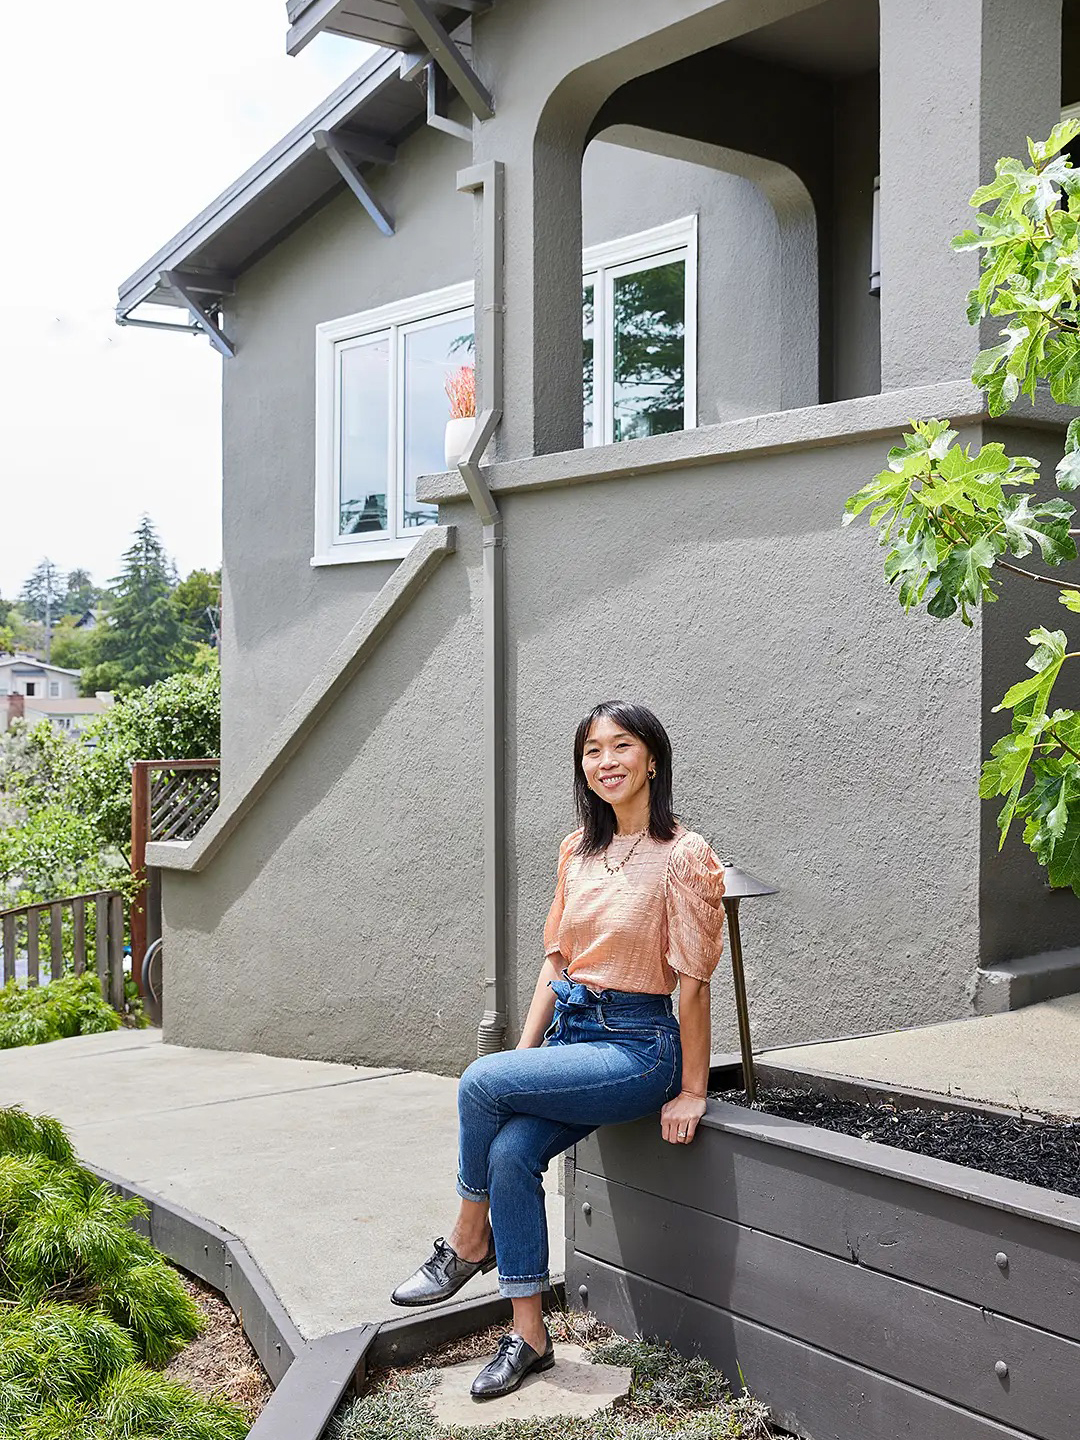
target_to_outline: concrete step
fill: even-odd
[[[984,1015],[1005,1013],[1042,1001],[1080,993],[1080,948],[1071,948],[1002,962],[977,969],[968,985],[968,994],[975,1015]]]

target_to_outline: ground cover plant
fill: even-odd
[[[96,973],[85,972],[80,976],[70,975],[44,985],[22,988],[14,981],[8,982],[0,991],[0,1050],[24,1045],[45,1043],[82,1034],[99,1033],[121,1028],[121,1015],[104,999]],[[135,1023],[143,1025],[148,1023],[140,1008]]]
[[[553,1310],[546,1319],[555,1343],[582,1345],[591,1361],[633,1368],[632,1390],[624,1403],[587,1417],[548,1417],[463,1427],[435,1423],[425,1400],[437,1382],[435,1369],[474,1358],[479,1366],[489,1357],[507,1326],[496,1326],[439,1348],[410,1367],[373,1372],[364,1395],[339,1407],[326,1432],[326,1440],[669,1440],[771,1440],[766,1407],[746,1393],[733,1395],[725,1377],[702,1358],[686,1359],[665,1346],[620,1336],[589,1313]]]
[[[78,1164],[60,1122],[13,1107],[0,1110],[0,1435],[39,1440],[242,1440],[249,1428],[244,1411],[221,1398],[201,1396],[160,1371],[205,1326],[205,1319],[175,1272],[132,1225],[146,1208],[138,1199],[124,1200]]]
[[[948,1111],[899,1108],[885,1101],[864,1102],[800,1087],[759,1089],[754,1108],[823,1128],[877,1142],[1067,1194],[1080,1197],[1080,1122],[1050,1116],[1027,1119],[992,1116],[963,1109]],[[746,1105],[745,1090],[715,1091],[714,1098]]]

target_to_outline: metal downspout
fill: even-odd
[[[503,1050],[507,1026],[505,917],[506,883],[505,682],[505,554],[502,516],[480,469],[480,459],[502,419],[503,402],[504,260],[504,165],[496,160],[459,171],[456,188],[465,193],[482,193],[482,255],[479,315],[479,414],[470,442],[457,466],[482,525],[483,569],[484,734],[483,743],[484,832],[484,916],[485,1008],[478,1027],[477,1055]]]

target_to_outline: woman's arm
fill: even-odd
[[[681,973],[679,979],[679,1019],[683,1064],[681,1093],[662,1107],[661,1118],[663,1139],[672,1143],[689,1143],[693,1138],[698,1123],[706,1108],[711,1043],[710,988],[708,984]]]
[[[516,1048],[535,1048],[541,1045],[544,1035],[553,1017],[555,1005],[555,994],[548,986],[548,981],[560,979],[561,971],[549,956],[544,962],[537,980],[529,1010]]]

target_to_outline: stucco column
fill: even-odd
[[[582,445],[581,164],[585,125],[551,127],[542,118],[511,125],[499,116],[482,127],[476,149],[477,157],[496,156],[506,164],[504,276],[506,318],[503,362],[503,420],[496,442],[498,456],[506,459],[578,448]],[[486,364],[482,352],[477,363]]]
[[[934,382],[968,372],[980,337],[966,321],[966,295],[978,279],[979,253],[956,254],[949,249],[950,237],[971,225],[970,194],[991,176],[1000,155],[1026,156],[1026,137],[1044,138],[1060,116],[1060,0],[881,0],[881,132],[880,139],[881,369],[883,390]],[[994,339],[1001,322],[991,321],[986,328]]]

